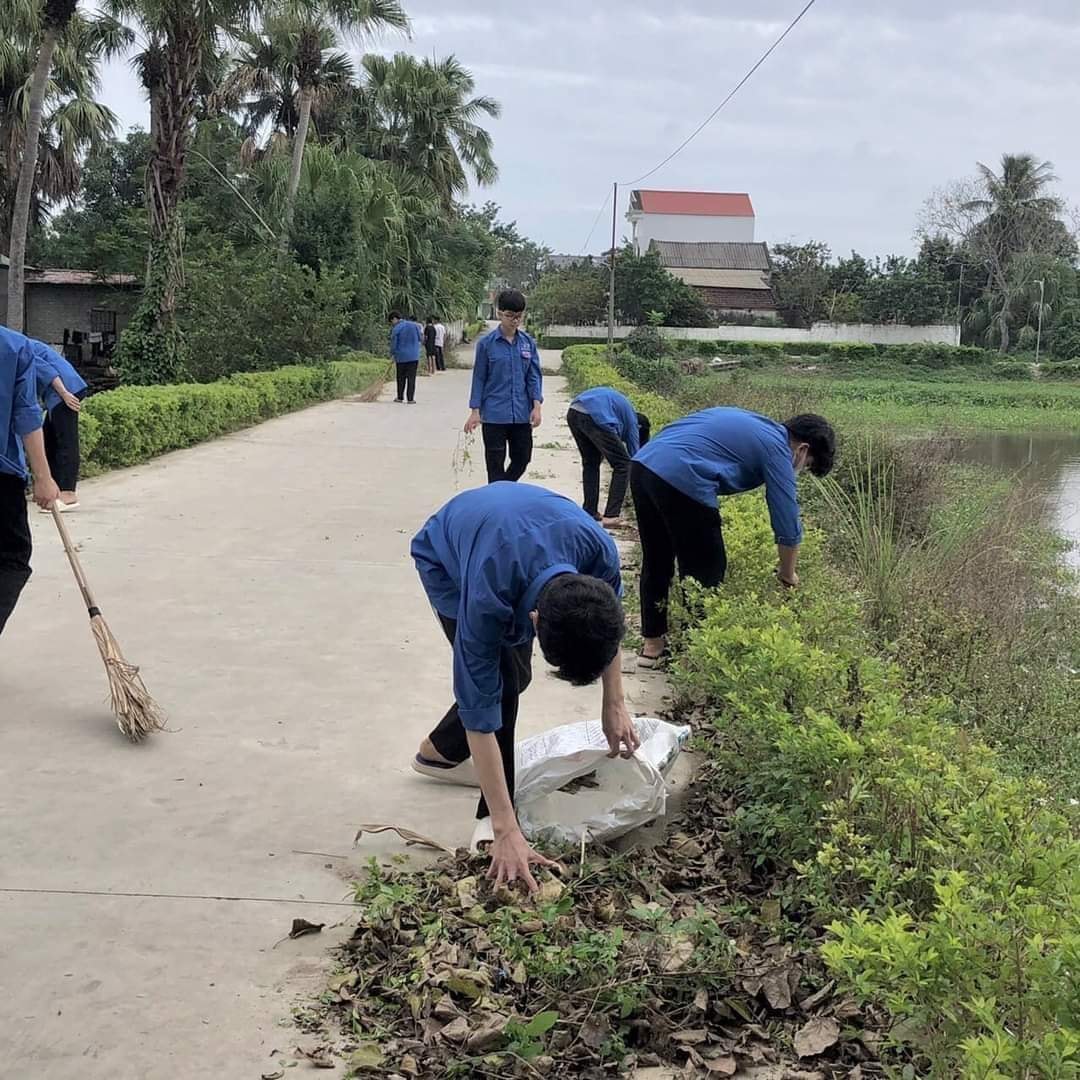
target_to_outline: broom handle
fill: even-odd
[[[52,515],[60,536],[68,559],[87,608],[88,613],[92,619],[101,614],[96,604],[61,512],[57,510],[54,502],[52,509]]]

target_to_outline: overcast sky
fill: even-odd
[[[1080,191],[1080,7],[1075,0],[1030,0],[1022,14],[1020,0],[820,0],[717,118],[680,155],[640,186],[749,192],[756,210],[758,240],[822,240],[837,253],[910,253],[920,206],[933,187],[971,172],[976,161],[996,163],[1003,152],[1030,152],[1055,163],[1062,193],[1074,204]],[[373,44],[380,52],[455,53],[474,73],[479,91],[503,103],[502,118],[491,123],[500,178],[494,187],[474,193],[477,201],[493,198],[525,234],[561,252],[579,253],[612,181],[633,181],[660,161],[702,121],[803,6],[804,0],[541,0],[537,3],[483,4],[470,0],[403,0],[415,27],[411,41],[386,36]],[[126,127],[148,123],[139,87],[122,61],[108,67],[103,95]],[[589,251],[601,251],[610,229],[610,210],[589,241]],[[625,191],[620,196],[619,235],[627,233]]]

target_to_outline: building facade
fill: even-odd
[[[635,253],[640,255],[648,251],[652,241],[753,243],[755,236],[755,215],[749,195],[744,193],[694,192],[636,189],[632,192],[627,218],[632,227],[632,241]]]

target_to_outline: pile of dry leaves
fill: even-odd
[[[356,888],[361,915],[354,935],[341,952],[341,970],[321,1002],[327,1027],[337,1018],[340,1034],[330,1041],[355,1072],[404,1077],[613,1077],[647,1066],[676,1065],[690,1076],[727,1076],[771,1064],[770,1077],[868,1078],[884,1074],[878,1058],[884,1018],[867,1015],[835,993],[816,956],[817,929],[792,922],[781,881],[761,881],[727,851],[715,824],[728,816],[719,796],[700,783],[688,813],[663,847],[629,854],[591,853],[583,862],[569,858],[562,878],[548,877],[534,902],[510,891],[492,891],[484,877],[485,861],[460,853],[426,869],[372,867]]]

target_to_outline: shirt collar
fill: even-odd
[[[575,574],[579,571],[574,565],[565,563],[558,563],[550,566],[541,571],[529,585],[515,612],[517,620],[528,622],[529,614],[536,609],[539,596],[544,587],[555,577],[561,574]]]

